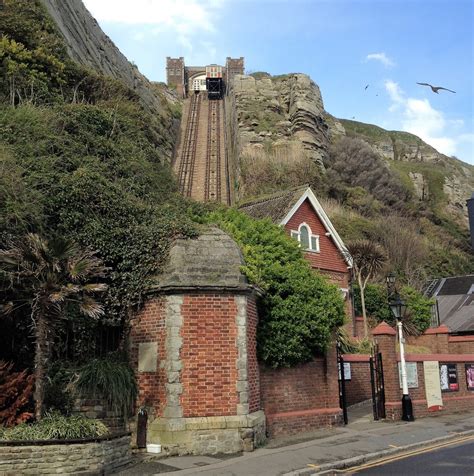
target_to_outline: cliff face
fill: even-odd
[[[321,167],[328,154],[330,143],[345,135],[362,139],[401,177],[419,201],[426,201],[435,199],[449,214],[453,213],[462,223],[467,224],[466,201],[474,188],[474,167],[458,160],[441,154],[416,136],[405,132],[387,131],[377,126],[353,121],[337,119],[325,111],[319,87],[305,74],[294,74],[272,77],[265,73],[257,73],[251,76],[237,76],[230,88],[230,95],[237,111],[238,129],[237,139],[240,147],[237,156],[253,148],[267,149],[285,145],[299,143],[309,157]]]
[[[237,113],[240,144],[242,153],[248,148],[256,147],[260,148],[268,144],[283,146],[296,141],[301,143],[307,155],[322,167],[329,144],[329,135],[328,126],[324,119],[324,108],[319,87],[305,74],[291,74],[274,78],[268,77],[256,78],[251,76],[237,75],[231,87],[231,93],[234,97]]]
[[[144,106],[153,112],[163,114],[163,109],[159,96],[154,92],[151,84],[147,78],[141,74],[136,67],[132,65],[103,31],[84,5],[81,0],[39,0],[46,8],[63,36],[67,46],[70,57],[78,63],[105,75],[121,81],[138,95]]]
[[[385,130],[377,126],[348,120],[334,120],[342,126],[346,135],[363,139],[382,157],[387,161],[391,168],[411,180],[414,193],[418,199],[424,201],[433,198],[436,192],[444,203],[448,212],[460,217],[467,225],[467,216],[466,201],[474,188],[474,167],[459,160],[440,153],[417,136],[406,132]]]

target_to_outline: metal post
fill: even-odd
[[[341,382],[341,399],[343,414],[343,420],[345,425],[349,424],[348,423],[347,406],[345,390],[344,364],[344,361],[341,354],[339,357],[339,361],[341,377],[340,384]]]
[[[370,363],[370,372],[371,382],[372,396],[373,412],[374,420],[378,420],[379,419],[377,402],[376,389],[376,384],[374,368],[374,358],[375,357],[371,356],[369,361]]]
[[[406,367],[404,347],[404,342],[402,326],[402,322],[399,320],[397,320],[397,324],[399,340],[400,350],[401,371],[402,387],[402,420],[407,421],[414,421],[412,402],[408,390],[407,376]]]

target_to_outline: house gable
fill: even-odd
[[[311,251],[305,252],[306,259],[310,262],[312,267],[328,271],[333,271],[339,273],[347,273],[349,265],[341,251],[332,236],[332,232],[328,229],[319,216],[307,196],[289,215],[282,224],[289,235],[293,231],[298,231],[302,223],[306,224],[311,231],[311,234],[319,237],[319,252]]]

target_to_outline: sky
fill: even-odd
[[[325,109],[336,117],[374,124],[389,130],[403,130],[417,135],[444,154],[474,164],[474,0],[111,0],[82,0],[104,30],[127,57],[152,81],[165,81],[166,56],[185,57],[185,65],[225,64],[225,58],[244,56],[246,72],[265,71],[273,75],[296,72],[308,74],[320,87]],[[418,81],[448,88],[457,92],[441,91],[435,95],[429,87],[417,85]]]

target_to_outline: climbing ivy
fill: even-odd
[[[315,356],[325,351],[331,339],[333,331],[344,323],[344,303],[340,292],[336,286],[329,283],[326,278],[311,269],[308,263],[304,258],[297,242],[288,237],[283,229],[267,220],[255,220],[233,209],[222,209],[210,213],[207,218],[208,222],[216,223],[231,235],[241,247],[246,263],[243,270],[249,281],[259,287],[264,291],[259,303],[259,322],[257,344],[259,359],[267,365],[275,367],[287,367],[311,360]]]

